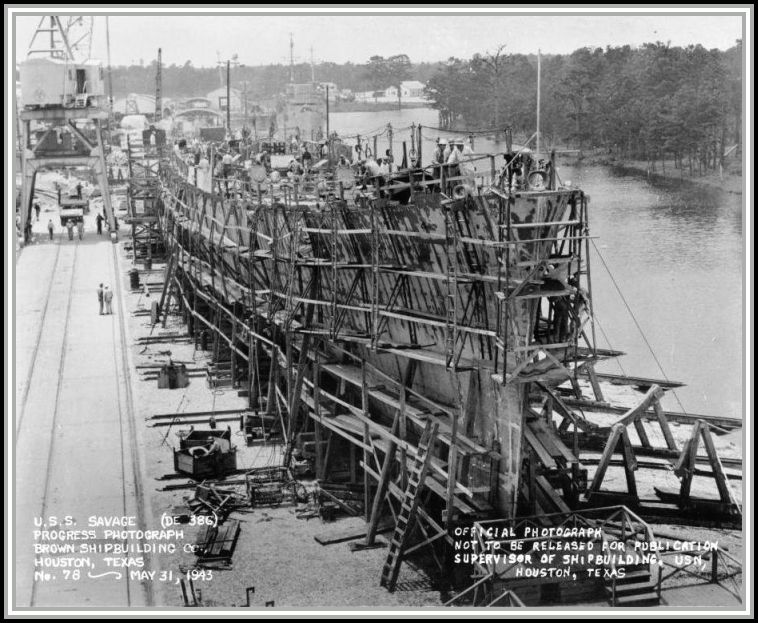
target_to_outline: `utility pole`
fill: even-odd
[[[226,76],[226,99],[227,109],[226,113],[227,129],[228,133],[231,134],[231,109],[230,86],[230,73],[231,61],[227,59]]]
[[[247,129],[248,123],[248,103],[247,99],[248,89],[248,82],[246,79],[243,83],[243,102],[244,100],[243,108],[244,106],[243,115],[243,127]]]
[[[294,42],[293,35],[294,34],[290,33],[290,83],[294,83]]]
[[[162,119],[162,50],[160,47],[158,50],[157,64],[156,81],[155,106],[154,121],[158,121]]]
[[[235,54],[225,62],[219,60],[218,65],[220,74],[221,74],[223,65],[226,65],[226,104],[227,108],[226,121],[226,127],[229,132],[231,132],[231,96],[230,73],[230,69],[233,64],[236,67],[244,66],[243,64],[239,63],[237,54]]]
[[[112,126],[113,120],[113,106],[114,102],[113,97],[113,87],[112,76],[111,59],[110,48],[109,25],[109,19],[107,15],[105,18],[106,22],[106,37],[107,59],[107,71],[109,103],[109,131]]]
[[[329,165],[331,165],[331,140],[330,131],[329,108],[329,87],[330,86],[326,85],[326,130],[327,140],[329,159]]]

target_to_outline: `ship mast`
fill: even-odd
[[[536,120],[536,156],[539,157],[540,149],[540,125],[541,91],[541,52],[538,48],[537,63],[537,97]]]
[[[158,121],[162,119],[162,49],[158,48],[157,65],[156,82],[155,103],[154,121]]]

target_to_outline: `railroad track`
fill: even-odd
[[[121,434],[122,462],[122,470],[125,475],[127,468],[127,458],[123,446],[128,445],[129,449],[128,461],[135,487],[134,495],[137,507],[137,520],[139,529],[143,530],[147,528],[145,518],[144,493],[137,439],[137,432],[134,414],[134,405],[128,357],[129,347],[126,331],[127,314],[123,284],[118,272],[118,245],[112,243],[111,283],[116,284],[119,311],[118,328],[113,322],[113,346],[114,365],[118,371],[120,365],[124,380],[123,393],[125,408],[122,408],[121,395],[117,402],[119,406],[118,413]],[[147,606],[152,606],[154,602],[153,582],[143,581],[142,585]],[[127,507],[126,487],[122,487],[124,511]],[[152,569],[150,555],[145,554],[146,569]],[[127,596],[131,606],[131,588],[127,579]],[[117,383],[117,392],[121,392],[121,383]],[[115,346],[118,342],[120,349]],[[128,444],[124,443],[128,439]]]
[[[27,436],[20,452],[28,455],[31,447],[42,468],[44,482],[33,488],[29,501],[41,505],[40,518],[85,512],[78,499],[103,500],[92,508],[100,515],[136,516],[138,530],[146,529],[144,498],[129,366],[123,286],[118,271],[117,247],[108,243],[110,250],[95,246],[85,248],[76,243],[72,252],[57,250],[53,266],[53,280],[66,259],[70,257],[71,275],[65,286],[51,287],[46,295],[39,330],[35,336],[27,384],[23,390],[16,433]],[[130,579],[128,571],[120,578],[104,583],[92,576],[77,584],[43,582],[34,575],[30,587],[29,605],[38,607],[88,596],[87,600],[114,599],[108,606],[153,606],[153,591],[150,583]],[[93,336],[83,336],[90,322],[90,311],[83,317],[83,291],[89,291],[90,264],[95,260],[113,285],[116,313],[109,317],[96,316],[93,287],[91,295],[95,323],[111,322],[110,330],[101,324],[103,350],[95,363],[77,355],[88,351],[89,345],[77,343]],[[38,355],[60,331],[61,349],[57,361],[47,361]],[[90,459],[106,468],[99,479],[89,479]],[[93,387],[98,398],[89,403],[86,395],[74,407],[70,397],[86,393]],[[80,441],[86,452],[97,456],[72,456],[72,445]],[[48,396],[47,403],[29,400],[30,392],[42,392]],[[102,403],[114,416],[103,418]],[[19,573],[34,572],[22,564]],[[26,517],[22,515],[21,531],[26,530]],[[62,306],[62,292],[68,292],[67,302]],[[121,482],[119,490],[106,483]],[[104,376],[88,376],[104,370],[107,365]],[[151,569],[149,557],[145,556],[146,569]],[[54,373],[46,377],[42,367]],[[108,255],[100,256],[101,249]]]
[[[21,427],[26,410],[32,374],[35,367],[36,362],[43,329],[46,324],[52,290],[52,281],[57,273],[60,258],[61,242],[56,245],[56,251],[51,276],[51,287],[48,287],[43,307],[38,331],[36,336],[32,354],[25,379],[25,383],[19,405],[17,405],[18,415],[16,422],[16,438],[20,433]],[[72,266],[72,283],[74,272]],[[74,266],[75,264],[75,254],[74,256]]]
[[[51,420],[52,435],[47,455],[41,517],[47,517],[48,503],[56,436],[56,428],[59,414],[60,396],[63,384],[62,382],[69,334],[69,327],[71,315],[72,294],[76,271],[76,264],[79,247],[77,243],[74,248],[71,269],[71,276],[68,289],[69,295],[67,302],[63,327],[63,339],[58,367],[59,373],[56,380],[55,399],[55,406]],[[39,348],[40,337],[48,320],[47,315],[47,310],[51,294],[53,288],[51,287],[48,292],[44,313],[40,324],[40,329],[32,360],[33,365],[36,361]],[[37,594],[39,582],[35,574],[32,588],[31,601],[30,605],[34,607]],[[27,386],[27,394],[32,383],[31,374],[35,366],[32,365]],[[57,270],[58,254],[51,279],[55,278]],[[61,242],[58,246],[57,254],[60,253]]]

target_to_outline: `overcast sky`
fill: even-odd
[[[323,61],[364,63],[372,55],[407,54],[413,62],[445,60],[451,56],[467,58],[478,52],[494,51],[502,43],[510,53],[567,53],[584,46],[637,45],[652,41],[670,41],[672,45],[701,44],[708,48],[726,49],[742,36],[741,16],[629,15],[590,16],[445,15],[269,16],[256,15],[194,16],[169,15],[156,16],[133,15],[109,17],[112,65],[151,62],[161,46],[165,64],[184,64],[188,59],[196,66],[210,66],[237,53],[242,64],[253,65],[289,62],[289,32],[294,36],[296,62],[309,62],[311,45],[316,62]],[[24,59],[39,17],[18,16],[16,20],[16,51],[18,60]],[[106,61],[105,17],[94,17],[92,56]]]

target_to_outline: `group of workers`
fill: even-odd
[[[107,285],[100,283],[97,289],[97,296],[99,307],[99,315],[112,315],[113,311],[112,312],[113,290]]]
[[[459,164],[464,162],[468,159],[472,157],[474,153],[470,146],[466,144],[464,140],[460,139],[454,139],[450,141],[444,138],[439,138],[434,154],[434,164]]]
[[[79,240],[83,240],[84,226],[83,219],[77,220],[70,218],[66,220],[65,225],[69,240],[74,240],[74,232],[75,229]],[[107,222],[104,216],[100,212],[95,216],[96,230],[98,235],[102,235],[103,231],[103,223]],[[53,240],[55,230],[55,226],[53,220],[49,218],[47,228],[49,236],[49,240]],[[31,231],[31,222],[27,222],[27,226]]]
[[[255,153],[255,144],[244,141],[229,140],[219,145],[213,145],[194,140],[189,144],[185,141],[178,141],[174,147],[175,154],[189,166],[189,181],[209,192],[218,184],[218,190],[228,196],[230,191],[229,180],[237,174],[244,180],[249,172],[256,166],[263,166],[270,182],[278,182],[283,174],[292,180],[309,176],[316,167],[316,163],[334,155],[336,167],[352,167],[359,178],[376,178],[387,180],[397,169],[391,150],[387,149],[384,155],[373,154],[367,148],[364,153],[361,145],[355,146],[355,154],[330,153],[328,141],[300,141],[298,135],[290,135],[287,142],[281,142],[282,150],[288,152],[289,160],[285,160],[286,170],[276,171],[272,166],[272,154],[265,143],[258,145],[259,152]],[[464,140],[439,138],[432,159],[434,165],[451,165],[450,175],[476,175],[473,163],[474,150]],[[422,166],[412,148],[409,163],[412,168]]]

